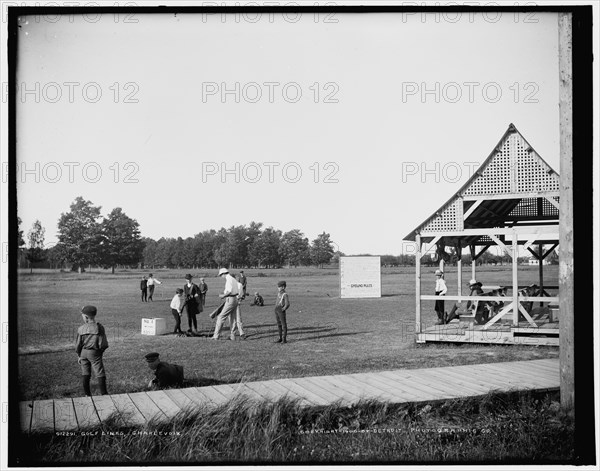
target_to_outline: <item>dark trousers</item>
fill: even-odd
[[[153,295],[155,287],[154,285],[151,285],[147,288],[149,289],[148,298],[149,300],[153,300]]]
[[[188,320],[188,324],[189,330],[192,330],[192,326],[194,330],[197,330],[197,320],[196,315],[195,313],[191,314],[188,309],[187,316]]]
[[[147,289],[148,288],[145,288],[141,290],[141,300],[143,301],[147,301],[148,294]]]
[[[283,339],[286,339],[287,335],[287,329],[286,312],[282,310],[278,305],[275,309],[275,314],[280,340],[283,336]]]
[[[444,314],[445,304],[444,306],[445,301],[441,300],[436,300],[434,309],[436,312],[439,319],[439,320],[443,320],[444,316]],[[437,292],[434,294],[439,295],[440,292]]]
[[[171,309],[173,317],[174,317],[176,325],[175,326],[174,333],[181,333],[181,318],[178,311],[175,309]]]

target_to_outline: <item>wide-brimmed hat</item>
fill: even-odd
[[[186,274],[184,278],[187,280],[190,280],[194,277],[190,274]]]
[[[441,275],[439,276],[443,275],[443,272],[442,271],[438,269],[438,270],[435,271],[435,275],[438,276],[436,275]]]
[[[221,268],[218,273],[218,276],[220,276],[224,274],[228,274],[229,272],[227,268]]]

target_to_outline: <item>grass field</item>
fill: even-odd
[[[140,302],[139,280],[147,271],[117,271],[114,275],[100,270],[82,274],[45,271],[18,274],[18,311],[10,317],[18,322],[18,348],[19,385],[22,399],[56,398],[82,395],[79,368],[74,348],[77,329],[81,322],[80,309],[85,303],[98,306],[98,321],[105,326],[110,346],[104,357],[109,394],[142,391],[153,373],[145,366],[144,354],[150,351],[159,351],[163,360],[184,365],[186,377],[192,385],[201,385],[316,375],[532,359],[558,356],[558,348],[551,347],[456,344],[415,344],[414,268],[383,268],[381,299],[339,299],[339,277],[336,269],[246,270],[249,292],[259,291],[265,298],[265,307],[250,307],[247,299],[242,308],[246,341],[213,341],[207,337],[145,336],[140,334],[141,319],[147,317],[164,317],[171,329],[174,323],[168,306],[176,288],[184,285],[183,275],[189,270],[152,270],[163,283],[156,290],[153,303]],[[276,294],[276,282],[281,279],[287,280],[291,304],[288,314],[288,345],[274,344],[276,328],[273,311]],[[219,304],[218,294],[223,288],[223,281],[215,277],[216,271],[192,271],[195,277],[205,276],[209,289],[205,311],[197,316],[201,333],[208,335],[214,325],[207,314]],[[478,268],[478,279],[487,284],[511,284],[510,267]],[[537,282],[537,267],[520,267],[519,284]],[[557,285],[557,267],[545,267],[545,284]],[[432,303],[424,306],[422,321],[426,324],[436,322]],[[456,269],[448,268],[446,278],[450,293],[456,292]],[[428,281],[426,267],[423,279],[423,291],[433,291],[434,275]],[[469,273],[465,269],[462,280],[469,281]],[[182,327],[188,325],[184,313]],[[227,327],[221,335],[228,339]]]

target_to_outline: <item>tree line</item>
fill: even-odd
[[[310,242],[298,228],[284,233],[272,227],[263,228],[263,224],[258,222],[216,230],[206,230],[188,238],[162,238],[155,240],[141,236],[138,222],[124,213],[121,208],[114,208],[107,216],[101,217],[101,208],[80,196],[71,204],[68,212],[62,213],[58,221],[58,242],[52,247],[44,248],[45,230],[37,220],[28,234],[28,247],[22,253],[31,267],[36,263],[46,261],[55,268],[69,266],[80,273],[87,266],[100,266],[114,270],[118,266],[149,268],[161,267],[172,268],[214,268],[226,266],[231,268],[248,267],[272,268],[285,265],[292,266],[324,265],[330,263],[335,253],[334,244],[328,233],[323,232]],[[25,246],[19,218],[19,247]]]

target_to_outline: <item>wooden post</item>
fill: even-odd
[[[458,290],[458,296],[462,296],[462,261],[459,259],[457,263],[457,270]],[[459,299],[458,301],[459,303],[463,300]]]
[[[512,237],[512,248],[511,246],[512,263],[513,305],[513,326],[518,326],[519,311],[518,292],[518,265],[517,261],[518,255],[518,236],[516,231],[514,231]]]
[[[415,239],[417,247],[415,258],[416,287],[416,334],[421,332],[421,268],[420,261],[421,263],[421,237],[418,233]]]
[[[542,244],[538,244],[538,248],[539,270],[539,279],[540,295],[543,295],[543,246]],[[540,302],[540,307],[543,307],[544,302]]]
[[[560,366],[560,395],[562,408],[573,413],[575,405],[574,400],[574,305],[573,301],[574,289],[573,277],[574,273],[573,244],[573,177],[572,170],[573,158],[572,123],[572,13],[558,13],[558,20],[559,38],[558,42],[559,58],[559,117],[560,139],[560,179],[559,240],[559,302],[560,320],[559,324]]]

